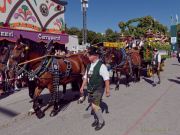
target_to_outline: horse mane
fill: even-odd
[[[119,64],[122,62],[122,57],[121,50],[119,49],[114,49],[114,52],[113,53],[115,57],[115,61],[118,65]]]
[[[33,52],[37,52],[43,55],[43,53],[44,55],[47,49],[45,46],[45,44],[36,42],[30,39],[26,38],[21,38],[17,40],[18,45],[19,44],[22,43],[26,45],[27,47],[28,45],[29,50]]]

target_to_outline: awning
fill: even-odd
[[[65,44],[69,42],[69,36],[66,34],[61,34],[47,33],[43,32],[27,31],[23,30],[11,29],[0,27],[0,40],[4,40],[5,39],[12,42],[16,42],[17,40],[20,36],[21,35],[25,38],[27,38],[32,40],[36,42],[43,42],[47,43],[51,40],[60,44]]]

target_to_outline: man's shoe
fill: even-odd
[[[97,126],[99,122],[98,122],[97,118],[91,125],[93,127]]]
[[[98,124],[95,128],[96,131],[100,130],[101,129],[102,129],[105,124],[105,121],[102,122],[104,123],[98,123]]]

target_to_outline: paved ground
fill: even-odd
[[[131,87],[127,88],[123,85],[121,85],[119,91],[114,91],[114,85],[111,85],[111,96],[108,98],[104,97],[102,106],[106,109],[108,108],[109,114],[104,111],[103,115],[107,125],[100,131],[95,131],[91,126],[92,121],[93,123],[93,118],[90,113],[90,109],[87,111],[85,110],[88,105],[88,103],[79,104],[75,101],[69,103],[64,106],[57,116],[51,118],[49,115],[51,108],[46,111],[46,115],[42,120],[37,119],[35,115],[28,116],[28,111],[33,104],[28,102],[30,101],[27,89],[24,89],[9,96],[0,100],[0,135],[180,135],[180,88],[180,65],[175,58],[166,60],[165,70],[162,74],[162,83],[156,87],[152,87],[151,82],[151,78],[145,78],[139,83],[131,83]],[[65,96],[69,97],[70,92]],[[46,94],[44,97],[48,97]],[[44,91],[47,93],[47,90]]]

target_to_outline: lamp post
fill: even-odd
[[[88,4],[88,0],[81,0],[81,3],[83,15],[83,33],[82,31],[83,36],[83,40],[82,44],[85,45],[87,44],[87,12]]]

